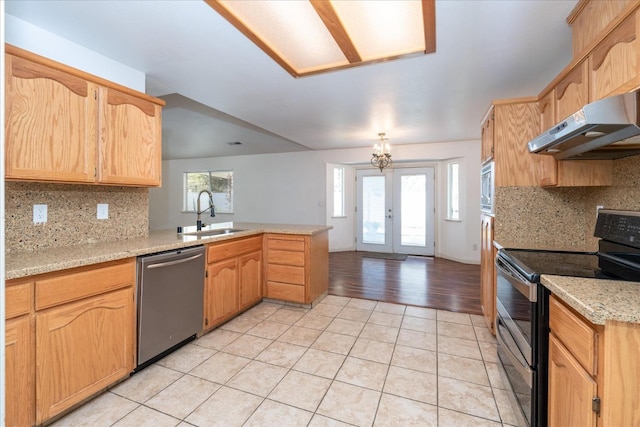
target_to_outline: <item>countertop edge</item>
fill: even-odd
[[[227,235],[207,236],[179,236],[175,230],[167,230],[151,231],[147,237],[116,241],[91,243],[74,246],[6,254],[6,261],[5,280],[12,280],[74,268],[145,255],[218,242],[262,234],[282,234],[312,236],[330,230],[332,226],[272,224],[246,224],[246,230]],[[36,259],[42,262],[28,262]]]
[[[563,276],[541,275],[541,283],[561,300],[574,309],[592,323],[598,325],[602,325],[611,320],[630,323],[640,323],[640,283],[623,281],[569,277]]]

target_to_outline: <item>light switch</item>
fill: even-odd
[[[97,204],[97,219],[108,219],[108,204]]]
[[[47,221],[47,205],[45,204],[34,204],[33,207],[33,222],[37,224],[38,223],[46,223]]]

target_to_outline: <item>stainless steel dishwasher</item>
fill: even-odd
[[[138,279],[138,325],[137,332],[138,348],[137,371],[174,350],[195,336],[202,328],[205,267],[205,247],[199,246],[167,252],[138,257],[137,263]]]

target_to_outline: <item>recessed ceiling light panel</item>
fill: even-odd
[[[305,76],[369,63],[385,61],[411,55],[435,52],[435,0],[360,0],[342,1],[328,0],[290,1],[268,0],[204,0],[294,77]]]

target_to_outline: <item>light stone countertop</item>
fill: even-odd
[[[99,263],[204,244],[265,233],[273,233],[303,235],[313,235],[331,229],[332,226],[228,222],[214,224],[204,227],[204,231],[222,228],[231,228],[244,230],[230,234],[211,236],[191,236],[177,233],[175,229],[171,230],[151,231],[147,237],[108,242],[102,242],[25,252],[8,253],[5,258],[6,266],[5,279],[8,280]],[[183,227],[183,233],[195,232],[195,226]]]
[[[594,324],[604,325],[606,320],[614,320],[623,322],[640,323],[640,283],[636,282],[620,281],[548,275],[547,275],[541,275],[541,283],[558,297]]]

